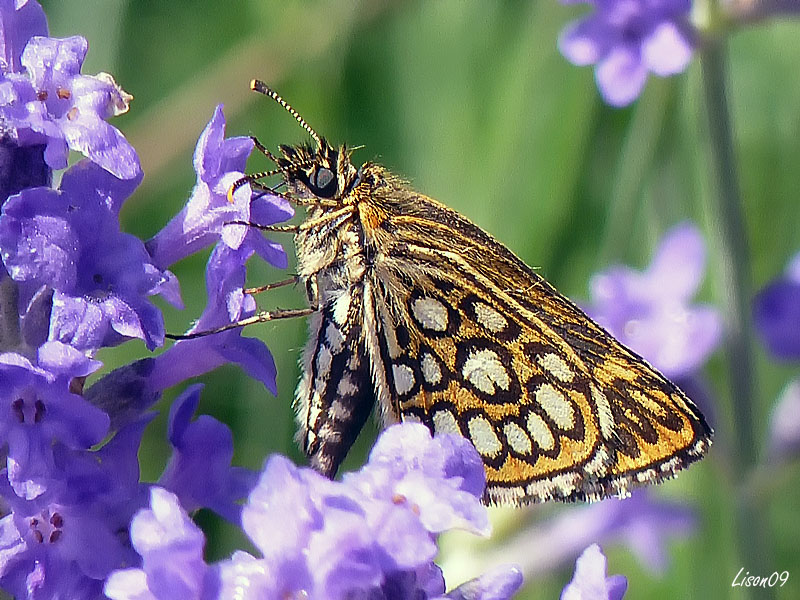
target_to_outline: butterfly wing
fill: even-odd
[[[361,288],[353,287],[327,298],[325,304],[312,317],[309,324],[310,336],[303,358],[303,376],[296,392],[295,405],[299,426],[298,441],[313,468],[329,477],[333,477],[371,412],[375,401],[368,360],[365,354],[361,316],[363,312]]]
[[[404,202],[363,202],[360,207],[367,244],[373,235],[378,248],[365,287],[365,323],[375,331],[375,343],[367,342],[367,349],[386,386],[375,391],[386,411],[403,419],[419,419],[435,432],[454,432],[469,438],[481,455],[487,471],[487,500],[513,504],[549,500],[597,499],[611,495],[625,495],[633,486],[665,479],[701,457],[710,443],[711,431],[699,410],[681,391],[637,355],[622,345],[497,241],[457,213],[428,198],[410,192]]]

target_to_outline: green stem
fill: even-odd
[[[710,195],[710,210],[716,243],[722,311],[726,326],[726,344],[733,428],[732,444],[734,476],[738,481],[746,481],[757,460],[756,432],[753,411],[755,396],[755,371],[749,301],[752,296],[749,252],[734,152],[726,90],[726,50],[724,38],[709,38],[701,54],[702,76],[710,145],[710,165],[714,191]],[[752,500],[752,495],[740,491],[737,495],[737,536],[739,540],[739,551],[745,570],[758,574],[772,572],[766,550],[767,528],[763,513]],[[752,588],[753,597],[771,598],[775,595],[770,588]]]

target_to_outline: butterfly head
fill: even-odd
[[[351,151],[345,146],[334,147],[323,138],[319,138],[316,149],[308,144],[295,146],[280,145],[281,155],[278,159],[278,165],[293,193],[301,197],[332,201],[344,204],[351,190],[358,184],[358,172],[351,162]]]

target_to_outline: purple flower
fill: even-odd
[[[118,211],[123,200],[132,192],[139,180],[120,180],[87,160],[69,168],[63,177],[60,191],[44,188],[28,188],[5,202],[0,219],[0,246],[4,263],[11,277],[22,285],[23,292],[29,297],[43,285],[55,289],[49,337],[86,350],[113,345],[132,337],[142,338],[151,349],[163,343],[164,329],[161,313],[146,297],[160,293],[173,304],[180,305],[177,283],[171,273],[155,268],[140,239],[119,230]]]
[[[35,0],[0,0],[0,73],[19,72],[22,67],[20,60],[23,51],[29,39],[34,36],[44,36],[48,33],[46,17],[42,8]]]
[[[298,468],[282,456],[270,457],[242,512],[242,526],[261,554],[261,558],[237,551],[230,559],[209,567],[202,563],[202,538],[174,497],[162,490],[153,492],[152,508],[137,515],[131,537],[143,559],[142,568],[113,573],[105,590],[115,600],[177,597],[267,600],[296,597],[335,599],[361,597],[380,599],[407,598],[449,598],[487,600],[506,600],[522,584],[519,570],[507,567],[495,570],[444,595],[445,588],[440,569],[432,562],[437,550],[432,527],[440,532],[444,520],[425,516],[415,504],[396,490],[432,487],[442,496],[455,496],[448,502],[459,510],[466,502],[458,496],[468,492],[477,507],[484,489],[475,486],[483,469],[475,449],[447,436],[432,438],[424,426],[417,424],[396,425],[384,433],[363,472],[349,475],[343,482],[330,481],[309,468]],[[450,525],[482,530],[487,518],[456,515]],[[376,471],[388,470],[401,478],[394,492]],[[136,526],[142,518],[149,524],[145,544]],[[181,589],[165,587],[172,580]],[[374,480],[380,484],[375,489],[368,484]]]
[[[683,378],[691,375],[701,367],[719,343],[722,335],[722,320],[716,309],[706,305],[691,305],[690,302],[702,281],[705,265],[705,247],[699,230],[693,224],[685,223],[672,228],[662,240],[649,267],[641,272],[625,266],[616,266],[594,276],[591,282],[591,305],[585,308],[590,315],[622,342],[649,361],[669,378]]]
[[[561,600],[621,600],[627,588],[627,580],[623,575],[606,576],[607,561],[600,548],[596,543],[586,548],[577,560],[573,580],[562,590]]]
[[[452,600],[504,600],[512,597],[522,584],[523,578],[521,571],[516,567],[500,566],[476,578],[466,582],[443,597]]]
[[[575,559],[584,548],[592,543],[613,544],[622,542],[646,568],[656,574],[664,573],[668,565],[667,542],[673,537],[690,535],[695,528],[696,519],[691,509],[678,503],[656,501],[648,490],[637,490],[627,499],[607,499],[601,502],[570,509],[552,518],[544,520],[522,530],[516,538],[507,541],[493,552],[482,557],[485,564],[519,563],[525,576],[531,579],[560,567]]]
[[[234,182],[243,177],[246,161],[253,147],[253,141],[247,137],[225,138],[225,119],[220,104],[197,142],[194,158],[194,166],[197,173],[197,183],[187,205],[146,245],[156,264],[166,267],[201,249],[219,241],[231,249],[239,249],[247,239],[251,248],[269,263],[279,268],[287,268],[287,258],[280,244],[267,239],[258,231],[245,225],[230,223],[234,221],[270,225],[291,218],[294,213],[287,201],[280,197],[267,194],[252,198],[249,186],[241,186],[233,195],[232,202],[228,201],[228,192]]]
[[[624,106],[636,99],[641,92],[650,72],[663,77],[683,72],[690,61],[695,43],[695,34],[689,22],[690,0],[593,0],[595,12],[582,20],[574,22],[562,31],[559,41],[559,49],[568,60],[578,66],[596,64],[595,76],[604,101],[614,106]]]
[[[142,557],[142,568],[132,568],[116,571],[108,578],[103,591],[111,600],[165,600],[169,599],[200,600],[226,597],[218,595],[218,578],[215,570],[205,564],[203,557],[204,537],[202,532],[190,519],[176,497],[164,489],[152,487],[150,497],[150,507],[140,510],[132,520],[130,529],[132,545]]]
[[[770,420],[769,455],[775,461],[782,461],[797,456],[800,452],[800,379],[795,379],[788,384],[781,394],[772,412]]]
[[[53,442],[60,442],[70,448],[86,449],[101,441],[108,428],[108,416],[69,390],[71,378],[87,376],[99,367],[99,363],[89,359],[76,350],[58,342],[49,342],[39,348],[37,365],[17,353],[0,354],[0,399],[5,417],[0,423],[0,441],[8,447],[6,476],[15,494],[28,500],[38,497],[47,490],[54,473]]]
[[[110,75],[103,73],[93,76],[80,75],[80,71],[87,49],[87,41],[81,37],[58,39],[34,36],[28,42],[19,61],[25,72],[5,72],[0,79],[0,118],[19,145],[46,144],[45,159],[53,170],[67,167],[68,149],[81,153],[120,179],[134,179],[141,176],[141,167],[136,153],[117,129],[106,123],[105,119],[126,112],[131,98],[114,81]],[[20,33],[6,52],[16,53],[24,31]]]
[[[795,360],[800,358],[800,252],[792,258],[783,275],[763,288],[755,297],[753,309],[755,326],[769,352],[777,358],[785,360]]]
[[[137,562],[137,556],[120,533],[125,531],[135,510],[144,503],[144,487],[138,482],[139,476],[137,452],[144,427],[150,418],[139,421],[122,430],[103,448],[95,452],[72,451],[61,445],[55,445],[53,479],[46,492],[33,500],[24,500],[0,484],[0,491],[11,507],[12,513],[0,520],[0,586],[19,598],[100,598],[103,582],[112,570]]]
[[[241,506],[235,503],[244,498],[256,483],[256,473],[243,468],[230,466],[233,455],[233,438],[229,428],[209,415],[202,415],[192,422],[190,420],[198,405],[202,385],[195,385],[190,387],[174,400],[170,408],[169,421],[169,440],[173,447],[173,453],[159,481],[160,485],[178,495],[184,509],[190,512],[202,507],[210,508],[231,522],[239,523]]]
[[[429,430],[420,424],[409,424],[402,428],[389,427],[377,441],[370,454],[369,462],[361,471],[344,476],[344,481],[376,497],[397,503],[399,498],[418,512],[420,520],[429,532],[437,533],[454,528],[463,528],[479,535],[488,535],[490,527],[485,509],[476,499],[482,496],[485,486],[485,470],[471,443],[461,436],[438,436],[431,439]]]
[[[276,370],[273,358],[267,347],[261,340],[242,336],[243,328],[237,326],[227,331],[178,342],[157,358],[151,380],[153,386],[164,389],[186,379],[200,375],[229,362],[239,364],[249,376],[262,382],[268,390],[277,396]],[[200,318],[187,333],[204,332],[234,323],[251,316],[255,313],[256,305],[252,296],[244,293],[246,271],[245,264],[253,253],[248,239],[247,243],[234,250],[223,244],[218,244],[210,256],[206,270],[206,284],[209,301],[206,308]]]

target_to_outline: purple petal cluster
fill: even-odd
[[[433,560],[436,553],[436,534],[456,526],[483,533],[488,526],[485,508],[480,504],[485,476],[478,454],[465,439],[453,436],[431,437],[428,429],[416,423],[394,426],[383,433],[371,454],[369,462],[361,471],[349,474],[342,482],[330,481],[310,469],[298,468],[282,456],[270,457],[242,512],[243,528],[260,552],[260,557],[237,551],[230,559],[211,566],[202,562],[202,536],[187,518],[176,498],[154,488],[150,508],[139,512],[131,529],[133,545],[143,558],[143,568],[118,571],[110,577],[104,593],[115,600],[175,597],[177,584],[186,599],[233,598],[267,600],[294,597],[335,599],[346,598],[466,598],[481,600],[509,598],[521,584],[520,571],[511,567],[497,569],[446,594],[443,577]],[[438,503],[431,509],[415,502],[436,494]]]
[[[693,224],[685,223],[674,227],[662,239],[648,268],[641,272],[625,266],[615,266],[595,275],[590,284],[591,298],[586,312],[618,339],[649,361],[669,378],[678,379],[687,377],[698,371],[722,340],[722,321],[718,310],[710,306],[690,303],[703,279],[705,267],[705,245],[700,231]]]
[[[790,260],[783,275],[765,286],[755,297],[753,308],[755,326],[764,344],[772,355],[783,360],[797,360],[800,356],[800,252]]]
[[[575,571],[572,581],[562,591],[561,600],[621,600],[627,588],[627,579],[621,575],[607,576],[606,572],[607,566],[607,561],[600,548],[596,543],[585,549],[576,562]]]
[[[689,22],[691,0],[588,0],[595,11],[588,16],[567,26],[561,34],[558,48],[568,60],[578,66],[595,65],[595,74],[598,87],[605,101],[612,106],[625,106],[634,101],[640,94],[650,73],[663,77],[677,74],[685,70],[692,57],[696,36]],[[572,5],[576,0],[561,0]]]
[[[3,73],[0,82],[0,119],[19,145],[46,144],[45,159],[50,168],[61,169],[67,167],[68,150],[79,152],[120,179],[133,179],[140,176],[142,170],[136,153],[118,130],[105,122],[107,118],[126,112],[131,98],[116,84],[111,76],[104,73],[94,76],[82,75],[80,70],[88,48],[86,40],[80,37],[57,39],[35,35],[28,39],[20,59],[22,70],[11,70]],[[19,31],[18,45],[30,32]],[[17,47],[9,50],[16,53]],[[29,0],[28,5],[36,4]]]

